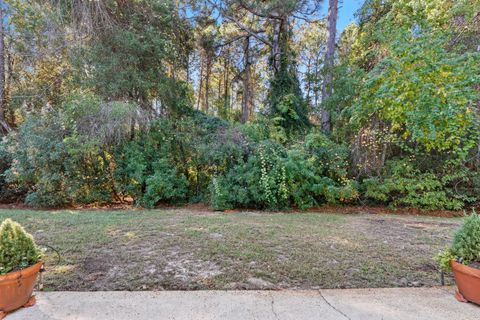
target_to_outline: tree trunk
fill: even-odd
[[[272,51],[272,58],[271,56],[273,69],[275,75],[279,71],[280,65],[280,40],[281,26],[281,22],[277,20],[274,21],[274,25],[273,44],[271,49]]]
[[[200,108],[200,104],[202,95],[203,77],[204,66],[204,62],[202,57],[200,57],[200,67],[199,84],[197,102],[197,110],[201,109]]]
[[[220,77],[219,75],[217,86],[218,84],[217,90],[217,94],[218,100],[222,99],[223,93],[223,89],[224,85],[223,82],[225,78],[226,77]]]
[[[314,96],[313,108],[316,112],[318,110],[319,96],[319,89],[318,85],[319,81],[319,59],[317,59],[317,60],[314,67],[314,72],[315,76],[314,81],[314,88],[313,92]]]
[[[229,89],[229,76],[230,56],[230,51],[227,49],[226,55],[224,63],[224,86],[223,101],[224,105],[223,106],[225,114],[226,115],[228,115],[230,107],[230,99],[229,94],[230,96]]]
[[[2,0],[0,0],[0,128],[5,134],[12,130],[5,118],[6,101],[5,96],[5,44],[4,40],[5,36],[4,23],[3,10],[4,4]]]
[[[477,114],[476,112],[477,118],[477,131],[480,127],[480,100],[478,101],[477,102]],[[477,143],[477,166],[480,166],[480,136]],[[478,84],[476,89],[480,92],[480,84]],[[480,52],[480,45],[477,46],[477,51]]]
[[[326,99],[330,97],[331,93],[332,71],[334,64],[335,45],[336,37],[336,27],[338,12],[338,0],[329,0],[328,25],[328,33],[327,48],[325,57],[324,68],[324,79],[322,85],[322,103],[326,102]],[[323,106],[321,110],[321,128],[323,132],[330,132],[331,128],[330,112]]]
[[[311,87],[311,59],[310,57],[308,58],[306,74],[307,78],[306,87],[305,92],[306,90],[306,100],[309,107],[312,107],[310,95]]]
[[[188,54],[186,62],[186,82],[188,83],[192,82],[190,80],[190,68],[191,68],[190,64],[191,60],[191,56],[192,55]]]
[[[211,58],[207,56],[207,60],[206,64],[207,64],[206,68],[205,85],[205,110],[204,108],[205,113],[208,113],[209,109],[209,101],[210,85],[211,65]]]
[[[280,72],[284,64],[283,59],[283,55],[287,53],[286,49],[288,45],[288,31],[289,33],[288,24],[288,16],[284,15],[275,20],[274,25],[274,31],[272,45],[271,50],[272,48],[272,63],[274,74],[275,75]]]
[[[250,90],[251,84],[251,72],[250,49],[250,37],[247,36],[245,39],[244,48],[244,66],[243,85],[244,89],[242,103],[242,110],[241,123],[247,123],[249,116],[250,105],[251,99],[250,95],[251,89]]]

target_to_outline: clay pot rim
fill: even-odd
[[[462,273],[480,279],[480,269],[475,268],[456,262],[458,261],[452,260],[451,259],[450,264],[451,266],[454,271]]]
[[[17,279],[27,277],[35,274],[39,272],[44,263],[42,260],[41,260],[31,266],[28,267],[17,271],[13,271],[8,273],[4,275],[0,275],[0,285],[4,284],[7,282],[16,281]]]

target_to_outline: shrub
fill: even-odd
[[[342,201],[347,200],[352,200],[358,197],[358,193],[356,183],[348,177],[349,165],[349,150],[347,146],[335,143],[325,135],[320,133],[313,132],[305,137],[305,147],[313,163],[316,175],[328,178],[332,181],[331,185],[337,186],[340,190],[338,196],[325,193],[326,200],[331,199],[326,202],[335,202],[337,199]]]
[[[156,202],[160,201],[177,202],[187,200],[193,202],[204,200],[213,176],[223,174],[232,167],[245,159],[250,151],[249,140],[239,129],[217,118],[207,116],[196,111],[179,118],[158,120],[152,123],[148,131],[139,133],[132,141],[125,143],[116,149],[115,156],[116,163],[115,178],[118,193],[132,197],[138,205],[152,206],[152,200],[156,197],[161,197]],[[154,196],[154,189],[170,190],[175,194]],[[174,180],[168,187],[167,177]],[[162,166],[161,170],[156,166]]]
[[[8,136],[1,140],[0,141],[0,203],[11,203],[20,201],[24,198],[27,191],[23,185],[19,184],[11,183],[7,178],[9,170],[12,165],[14,158],[12,154],[8,149],[9,145],[9,138]]]
[[[253,153],[249,156],[247,161],[238,164],[234,166],[224,175],[219,175],[212,181],[211,192],[211,203],[214,208],[219,209],[224,209],[233,208],[237,206],[242,207],[280,209],[287,206],[288,194],[286,187],[286,172],[284,164],[282,160],[285,156],[285,149],[280,145],[274,142],[266,140],[256,145],[253,149]]]
[[[347,147],[335,143],[322,133],[312,132],[305,137],[305,142],[294,146],[288,150],[286,164],[287,168],[288,184],[293,204],[301,209],[304,209],[325,203],[334,204],[353,201],[358,197],[358,193],[356,183],[348,177],[348,169],[349,165],[348,160],[349,153]]]
[[[183,175],[178,173],[177,169],[164,159],[159,159],[154,165],[154,173],[146,179],[146,191],[143,197],[143,205],[148,208],[151,208],[161,201],[172,203],[186,200],[188,193],[188,184],[187,180]]]
[[[38,247],[35,244],[32,236],[25,231],[22,226],[10,219],[5,219],[0,226],[0,275],[10,272],[26,268],[38,262],[42,258],[42,254]]]
[[[9,147],[10,156],[14,159],[10,168],[5,172],[6,180],[11,184],[18,184],[28,190],[24,202],[35,206],[46,207],[54,207],[74,203],[82,203],[103,202],[111,200],[112,184],[109,173],[109,156],[106,150],[96,142],[79,135],[72,129],[67,126],[66,120],[61,112],[53,112],[45,115],[30,115],[12,138]]]
[[[177,201],[188,197],[188,182],[183,174],[185,169],[177,164],[183,164],[183,159],[187,157],[189,150],[185,145],[185,141],[177,141],[177,135],[173,133],[173,122],[161,120],[153,123],[149,131],[140,133],[135,139],[118,147],[114,154],[116,160],[115,177],[116,190],[119,194],[133,198],[135,204],[150,207],[163,200]],[[180,198],[177,189],[183,190]]]
[[[64,164],[67,160],[68,156],[63,139],[65,134],[65,130],[60,117],[54,115],[38,116],[30,115],[20,127],[18,132],[12,141],[12,153],[14,154],[15,160],[11,168],[7,173],[7,179],[12,183],[19,183],[29,189],[25,199],[27,203],[39,206],[51,207],[64,205],[70,202],[70,197],[65,191],[64,185],[65,177],[65,168]]]
[[[457,210],[463,208],[464,202],[450,195],[447,185],[447,179],[439,179],[435,173],[428,171],[421,171],[415,167],[413,163],[407,159],[388,161],[382,177],[376,177],[363,180],[364,196],[368,199],[370,199],[395,206],[402,206],[432,210],[437,209],[448,209]]]
[[[343,152],[343,147],[336,145],[325,136],[317,133],[312,133],[307,136],[305,143],[292,146],[288,148],[270,140],[266,140],[256,144],[247,160],[233,167],[224,175],[219,175],[212,181],[211,190],[211,205],[218,209],[227,209],[237,207],[265,208],[272,209],[285,209],[293,206],[304,209],[325,203],[334,203],[352,200],[356,198],[358,194],[355,183],[347,177],[348,161],[347,163],[348,152]]]
[[[480,216],[473,211],[472,214],[465,217],[462,225],[456,232],[451,247],[446,249],[437,256],[437,260],[443,270],[449,270],[450,266],[449,264],[450,260],[456,260],[466,265],[467,265],[473,262],[480,262]]]

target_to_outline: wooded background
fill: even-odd
[[[132,202],[149,208],[162,203],[205,202],[218,209],[242,207],[268,209],[307,208],[325,204],[376,204],[431,209],[460,209],[477,205],[480,189],[480,0],[366,0],[351,23],[341,32],[337,32],[338,0],[198,0],[10,0],[1,2],[0,33],[0,200],[48,207],[92,203]],[[321,7],[328,7],[327,17],[322,15]]]

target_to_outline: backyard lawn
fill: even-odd
[[[250,212],[230,213],[183,209],[155,210],[86,210],[38,211],[1,209],[0,220],[11,218],[21,223],[36,239],[38,244],[46,247],[46,271],[44,279],[44,290],[129,290],[202,289],[346,288],[369,287],[432,286],[440,284],[440,275],[432,257],[449,243],[455,229],[461,222],[459,218],[441,218],[368,214],[280,213]],[[447,283],[452,283],[448,276]]]

